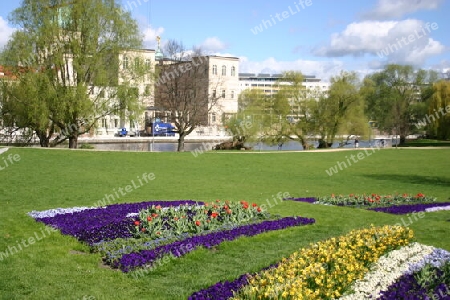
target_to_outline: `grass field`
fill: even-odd
[[[0,299],[185,299],[193,292],[222,280],[230,280],[246,272],[254,272],[313,242],[345,233],[355,228],[403,222],[409,223],[419,242],[450,250],[450,211],[426,213],[424,218],[410,221],[407,216],[397,216],[349,208],[312,205],[290,201],[275,204],[271,197],[282,191],[296,197],[357,193],[421,193],[437,197],[439,201],[450,201],[450,149],[382,149],[331,176],[324,171],[364,150],[354,150],[338,152],[206,153],[195,158],[191,153],[160,153],[75,151],[48,149],[13,148],[0,155],[0,202],[0,252],[10,251],[0,262]],[[44,231],[45,226],[26,215],[27,212],[61,207],[92,206],[108,194],[113,194],[145,173],[155,173],[155,179],[115,199],[116,203],[182,199],[203,200],[246,200],[260,204],[271,203],[270,212],[285,216],[298,215],[315,218],[316,225],[288,229],[225,243],[213,251],[199,250],[161,266],[145,276],[139,277],[102,267],[100,255],[88,253],[89,249],[70,237]],[[19,248],[21,242],[35,236],[41,236],[40,240]],[[10,154],[16,158],[12,163],[7,159]]]

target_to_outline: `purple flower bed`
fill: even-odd
[[[171,254],[178,257],[194,250],[199,247],[204,247],[209,248],[216,246],[225,241],[231,241],[243,236],[253,236],[265,232],[284,229],[289,227],[312,224],[316,221],[312,218],[294,217],[287,217],[276,220],[264,221],[260,223],[245,225],[228,230],[216,232],[198,236],[193,236],[181,241],[177,241],[173,243],[156,247],[150,250],[143,250],[139,252],[126,254],[112,264],[112,267],[119,268],[124,272],[128,272],[142,266],[152,263],[166,255]]]
[[[233,293],[239,291],[242,287],[246,285],[250,276],[249,274],[243,274],[236,279],[232,281],[219,282],[205,289],[195,292],[190,296],[189,296],[188,300],[207,300],[211,299],[220,300],[226,300],[234,296]],[[275,268],[280,264],[276,263],[260,270],[263,271],[268,269]],[[252,276],[256,274],[255,272]]]
[[[317,201],[317,198],[313,197],[306,197],[304,198],[285,198],[284,200],[296,201],[300,202],[313,203]]]
[[[219,300],[226,300],[233,297],[233,293],[239,291],[245,284],[246,286],[249,276],[248,274],[244,274],[239,277],[235,280],[230,282],[228,281],[223,282],[219,282],[207,288],[194,293],[190,296],[189,296],[188,300],[208,300],[212,299]]]
[[[53,217],[37,218],[36,220],[60,230],[62,234],[72,235],[79,240],[87,243],[91,245],[104,240],[110,240],[118,238],[127,238],[132,236],[131,231],[133,225],[132,218],[126,218],[128,213],[138,212],[153,205],[161,205],[162,207],[177,206],[184,204],[194,205],[204,203],[190,200],[182,200],[178,201],[152,201],[136,203],[116,204],[110,205],[104,208],[89,209],[77,212],[64,214],[58,214]]]
[[[405,214],[414,212],[418,212],[425,211],[425,209],[432,207],[435,207],[446,206],[450,205],[450,202],[441,202],[439,203],[433,203],[419,204],[399,205],[387,207],[385,207],[369,208],[368,210],[393,214]]]
[[[410,274],[406,275],[403,275],[398,281],[391,285],[387,291],[383,291],[377,299],[384,300],[407,299],[415,300],[420,299],[426,300],[435,299],[450,300],[450,295],[448,294],[450,291],[450,287],[446,283],[442,282],[433,288],[426,288],[422,286],[418,283],[416,278],[414,274]],[[436,274],[437,278],[442,278],[444,275],[442,271],[438,269],[435,269]],[[430,298],[429,294],[433,294],[433,298]]]

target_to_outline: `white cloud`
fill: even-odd
[[[15,29],[10,27],[9,26],[6,20],[4,20],[0,15],[0,51],[6,45],[13,32],[15,31]]]
[[[384,61],[391,63],[403,63],[417,65],[423,64],[428,57],[440,54],[446,49],[440,42],[430,37],[433,33],[433,30],[439,30],[438,23],[425,23],[419,20],[409,19],[401,21],[369,21],[357,22],[349,24],[344,31],[332,35],[329,45],[316,48],[313,52],[319,56],[333,57],[373,55]]]
[[[376,7],[370,11],[363,14],[363,18],[373,20],[385,20],[395,18],[401,18],[402,16],[422,10],[432,10],[438,8],[443,1],[444,0],[394,0],[396,1],[388,0],[378,0]]]
[[[226,49],[228,46],[218,38],[216,37],[210,37],[208,38],[200,44],[200,48],[206,53],[217,52]]]
[[[157,42],[156,38],[157,36],[161,36],[164,31],[164,29],[163,27],[153,28],[151,26],[146,28],[143,31],[143,36],[144,34],[143,40],[147,47],[152,48],[156,48],[157,46]]]

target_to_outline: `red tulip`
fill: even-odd
[[[136,220],[134,223],[135,226],[139,226],[140,225],[140,221]]]

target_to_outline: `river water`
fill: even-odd
[[[124,151],[167,152],[175,152],[177,149],[177,143],[173,142],[153,142],[149,141],[141,142],[130,142],[123,141],[115,143],[90,143],[95,149],[102,150]],[[275,150],[284,151],[293,151],[304,150],[300,143],[294,141],[285,142],[280,148],[277,144],[273,146],[262,143],[251,144],[247,145],[252,147],[254,151],[271,151]],[[185,144],[185,151],[195,151],[196,149],[211,150],[212,145],[217,143],[206,141],[201,143],[199,142],[187,142]],[[370,145],[375,146],[373,140],[371,144],[367,141],[360,141],[359,147],[369,147]],[[355,146],[352,140],[349,144],[344,146],[344,148],[352,148]],[[338,141],[331,146],[336,149],[339,145]],[[317,142],[311,142],[316,148],[318,144]],[[386,146],[391,146],[390,140],[386,144]]]

